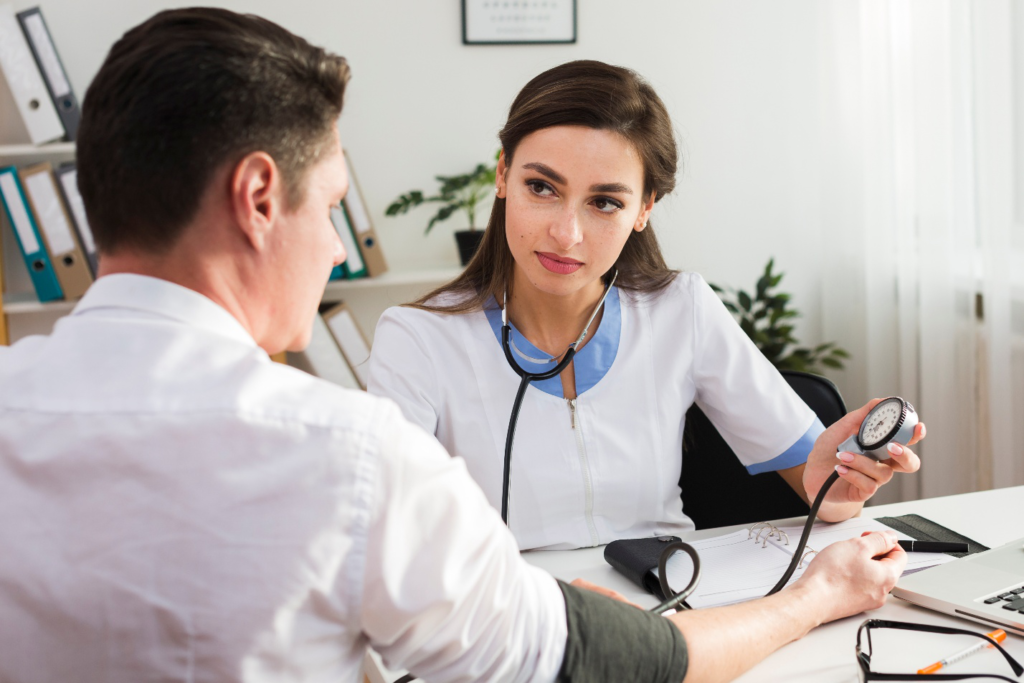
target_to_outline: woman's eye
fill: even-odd
[[[623,208],[621,203],[615,200],[605,197],[599,197],[593,201],[593,205],[600,211],[606,213],[612,213]]]
[[[531,180],[526,182],[526,184],[535,195],[542,196],[552,196],[554,193],[553,188],[545,182],[536,180]]]

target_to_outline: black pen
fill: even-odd
[[[910,552],[968,552],[969,548],[967,543],[943,542],[922,541],[908,540],[901,540],[897,542],[905,551]]]

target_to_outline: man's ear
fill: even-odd
[[[253,152],[242,158],[235,167],[230,179],[230,200],[232,213],[239,228],[253,247],[258,251],[263,250],[276,220],[282,209],[284,187],[280,170],[272,158],[264,152]]]

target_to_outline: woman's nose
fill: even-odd
[[[562,250],[567,250],[579,243],[582,239],[582,233],[578,218],[577,211],[572,206],[567,206],[559,215],[551,228],[551,234],[559,246]]]

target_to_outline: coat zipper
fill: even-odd
[[[593,487],[589,465],[583,438],[581,425],[577,423],[577,399],[566,399],[570,412],[571,427],[574,433],[581,470],[583,474],[585,498],[585,508],[584,512],[591,538],[591,546],[599,546],[599,536],[593,518]]]

